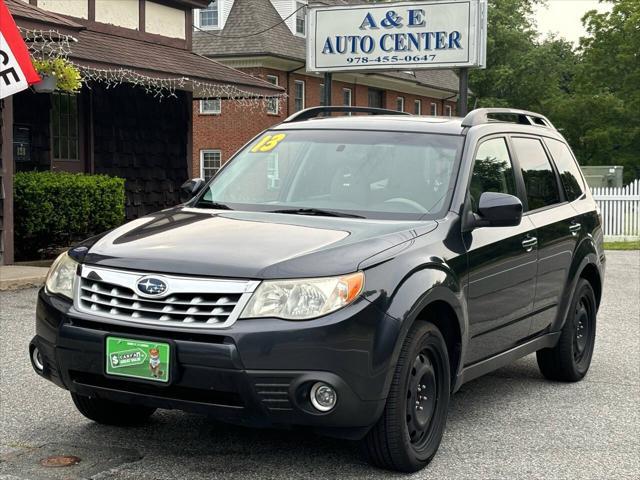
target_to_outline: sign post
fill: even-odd
[[[459,93],[457,109],[458,116],[465,116],[468,112],[468,81],[469,69],[465,67],[460,69],[458,74],[459,80]]]
[[[387,71],[429,69],[459,69],[460,83],[459,113],[467,110],[468,68],[484,68],[486,62],[487,0],[455,0],[429,1],[332,6],[311,6],[308,11],[309,25],[307,39],[307,70],[314,72]],[[325,79],[325,99],[330,99],[330,84]]]
[[[325,72],[324,77],[324,97],[322,100],[325,106],[330,106],[332,103],[332,72]]]

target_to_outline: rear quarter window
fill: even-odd
[[[567,145],[560,141],[546,138],[545,142],[552,156],[558,170],[568,200],[571,201],[575,200],[582,196],[585,190],[582,176],[580,172],[579,167],[570,150]]]

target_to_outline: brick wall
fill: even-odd
[[[322,75],[316,77],[290,73],[288,81],[286,72],[263,68],[242,69],[253,76],[265,79],[269,75],[277,76],[279,85],[285,87],[289,96],[286,101],[281,102],[279,115],[269,115],[264,106],[249,108],[232,101],[222,101],[221,115],[200,114],[200,102],[195,100],[193,110],[193,148],[192,163],[194,176],[200,176],[200,150],[220,150],[222,163],[226,162],[233,154],[252,138],[265,129],[280,122],[295,111],[294,85],[297,79],[305,82],[305,108],[320,105],[320,85],[324,83]],[[450,105],[455,116],[455,101],[445,101],[422,96],[411,95],[387,89],[384,93],[385,108],[396,109],[397,96],[405,97],[405,112],[414,113],[414,101],[418,99],[422,100],[422,115],[428,115],[431,102],[438,104],[438,115],[444,115],[444,104]],[[368,106],[368,86],[334,81],[332,87],[332,105],[343,105],[343,88],[349,88],[352,92],[352,106]]]

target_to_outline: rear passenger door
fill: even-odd
[[[467,304],[468,308],[470,341],[465,357],[467,366],[515,346],[528,336],[534,299],[537,253],[535,245],[535,228],[529,218],[524,217],[519,226],[505,227],[479,227],[463,236],[467,250],[469,271]],[[522,189],[518,184],[506,137],[499,136],[484,140],[477,148],[468,195],[472,209],[476,214],[479,196],[485,192],[499,192],[521,197]]]
[[[511,140],[520,168],[526,194],[525,215],[536,227],[538,243],[538,263],[535,294],[530,334],[534,335],[542,332],[550,326],[556,315],[564,290],[581,226],[576,211],[567,200],[559,178],[541,139],[536,137],[513,136]]]

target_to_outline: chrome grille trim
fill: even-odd
[[[233,326],[260,281],[229,280],[203,277],[188,277],[118,270],[82,264],[79,277],[76,282],[74,304],[78,311],[101,317],[130,322],[158,326],[178,326],[199,329],[218,329]],[[152,296],[141,293],[136,287],[138,281],[149,276],[161,279],[170,287],[162,296]]]

